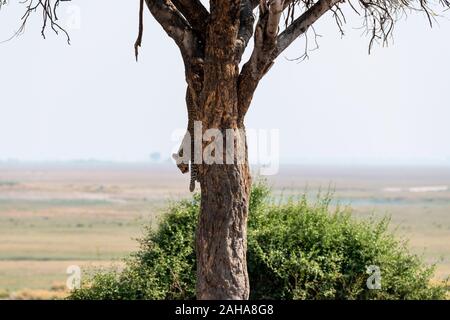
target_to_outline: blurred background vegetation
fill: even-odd
[[[389,218],[357,220],[351,217],[351,209],[338,207],[330,209],[330,194],[320,195],[314,203],[310,203],[305,196],[291,197],[281,202],[271,198],[270,191],[264,183],[259,183],[252,189],[249,218],[248,247],[248,265],[251,288],[251,299],[444,299],[446,295],[446,283],[432,283],[434,267],[423,262],[421,257],[410,253],[405,242],[397,239],[388,229]],[[140,249],[129,257],[121,270],[97,271],[83,281],[82,288],[72,292],[69,299],[195,299],[195,262],[194,241],[199,209],[199,197],[195,195],[193,199],[173,203],[161,218],[158,229],[149,227],[144,237],[139,240]],[[372,265],[379,266],[381,273],[381,289],[369,289],[366,283],[371,274],[366,269]]]

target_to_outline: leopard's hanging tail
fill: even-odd
[[[188,114],[188,131],[190,135],[190,141],[191,145],[190,147],[191,151],[190,160],[190,184],[189,188],[190,192],[195,192],[195,185],[196,181],[199,181],[198,176],[198,165],[194,163],[194,125],[196,118],[196,107],[192,95],[189,88],[187,89],[186,98]]]

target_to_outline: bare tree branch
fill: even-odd
[[[260,0],[260,18],[255,33],[255,48],[249,61],[243,67],[238,82],[240,116],[242,120],[248,108],[254,92],[260,80],[271,66],[276,58],[298,38],[313,26],[315,22],[327,12],[331,12],[341,33],[343,33],[342,27],[345,22],[345,17],[339,5],[343,0],[319,0],[315,2],[311,0],[285,0],[282,4],[283,11],[287,11],[286,29],[276,38],[281,13],[278,6],[276,10],[274,4],[280,4],[270,0]],[[363,27],[370,36],[369,51],[374,42],[381,41],[384,45],[392,34],[395,22],[406,14],[406,10],[424,12],[428,18],[431,25],[435,13],[429,7],[427,0],[357,0],[363,13]],[[296,18],[293,11],[296,4],[304,8],[303,13]],[[450,7],[450,0],[440,0],[441,6]],[[359,11],[351,4],[352,8],[357,12]],[[252,0],[253,7],[257,2]],[[268,9],[270,14],[266,15]]]
[[[274,52],[277,48],[277,37],[281,15],[284,5],[284,0],[271,0],[267,1],[263,0],[260,3],[260,14],[254,37],[254,48],[251,56],[249,60],[243,67],[238,81],[239,115],[239,120],[241,123],[249,107],[255,90],[260,80],[272,65],[273,61],[272,57]]]
[[[154,17],[159,23],[170,37],[174,40],[180,49],[183,57],[185,60],[189,57],[193,56],[195,49],[194,35],[188,22],[170,0],[145,0],[147,6]]]
[[[395,23],[410,12],[423,12],[427,17],[431,26],[436,15],[433,11],[430,6],[429,0],[355,0],[359,7],[359,11],[350,0],[347,1],[352,9],[363,18],[363,28],[370,37],[369,48],[369,52],[375,42],[380,42],[385,46],[392,35]],[[343,26],[345,23],[345,17],[340,7],[340,3],[346,1],[332,0],[318,0],[315,4],[313,0],[288,0],[289,2],[286,24],[286,30],[279,36],[277,53],[274,58],[284,51],[292,42],[307,31],[322,15],[328,11],[332,12],[338,28],[343,35]],[[294,20],[294,6],[296,5],[303,7],[305,11],[298,17]],[[450,0],[438,0],[443,7],[450,7]]]
[[[274,59],[286,49],[295,40],[301,35],[306,32],[309,27],[314,23],[325,13],[329,10],[335,5],[343,0],[320,0],[307,10],[299,17],[292,22],[278,37],[277,45],[277,49],[272,58]]]
[[[260,0],[250,0],[251,5],[253,10],[255,9],[259,6],[260,2]],[[288,6],[297,1],[298,0],[285,0],[283,7],[283,9],[287,8]]]
[[[189,23],[191,25],[192,29],[202,34],[206,33],[206,28],[209,16],[209,12],[208,11],[199,0],[173,0],[172,2],[176,7],[183,15]]]
[[[236,42],[236,55],[237,61],[241,62],[240,61],[245,50],[250,40],[253,35],[254,23],[255,19],[253,13],[253,8],[251,0],[241,0],[240,22],[240,26],[238,34],[238,38]]]
[[[58,35],[60,31],[65,34],[68,44],[70,44],[70,37],[66,30],[58,23],[57,9],[59,5],[61,0],[26,0],[22,3],[26,3],[26,10],[22,18],[22,23],[19,28],[10,38],[0,43],[5,42],[10,40],[18,36],[24,32],[27,23],[32,13],[36,12],[38,9],[42,10],[42,17],[43,21],[41,30],[41,34],[45,40],[45,32],[48,26]]]
[[[266,28],[266,31],[268,39],[275,39],[278,33],[278,28],[280,21],[281,15],[283,11],[284,5],[284,0],[272,0],[270,1],[269,2],[269,13],[268,20]]]

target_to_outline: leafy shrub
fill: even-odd
[[[445,286],[430,285],[434,269],[424,264],[420,257],[409,253],[405,243],[397,240],[388,230],[389,220],[357,220],[352,218],[348,209],[330,209],[330,197],[321,197],[314,205],[310,205],[305,197],[295,200],[291,199],[284,204],[275,205],[269,201],[270,192],[263,183],[252,188],[248,229],[248,267],[251,289],[251,299],[445,299]],[[200,199],[196,196],[191,200],[184,200],[170,206],[162,218],[158,230],[147,228],[146,234],[140,241],[140,249],[126,260],[125,268],[121,271],[98,272],[84,282],[81,288],[72,292],[70,299],[195,299],[195,262],[194,242]],[[371,265],[379,266],[381,273],[381,289],[369,290],[366,283],[369,275],[366,268]]]

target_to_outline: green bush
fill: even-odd
[[[388,230],[388,219],[377,221],[372,219],[361,221],[352,218],[348,209],[330,209],[330,197],[321,197],[314,205],[310,205],[305,197],[276,205],[269,201],[270,192],[263,183],[252,188],[248,228],[248,267],[251,289],[251,299],[445,299],[445,286],[429,285],[434,269],[423,263],[420,257],[409,253],[405,243],[397,240]],[[171,205],[161,219],[159,228],[155,231],[148,227],[145,235],[140,241],[140,250],[130,256],[126,261],[124,269],[120,271],[98,272],[84,281],[81,288],[72,292],[69,299],[195,299],[195,283],[196,261],[194,249],[194,240],[200,200],[197,195],[191,200],[185,200]],[[369,276],[366,268],[371,265],[379,266],[381,273],[381,289],[368,289],[366,282]]]

